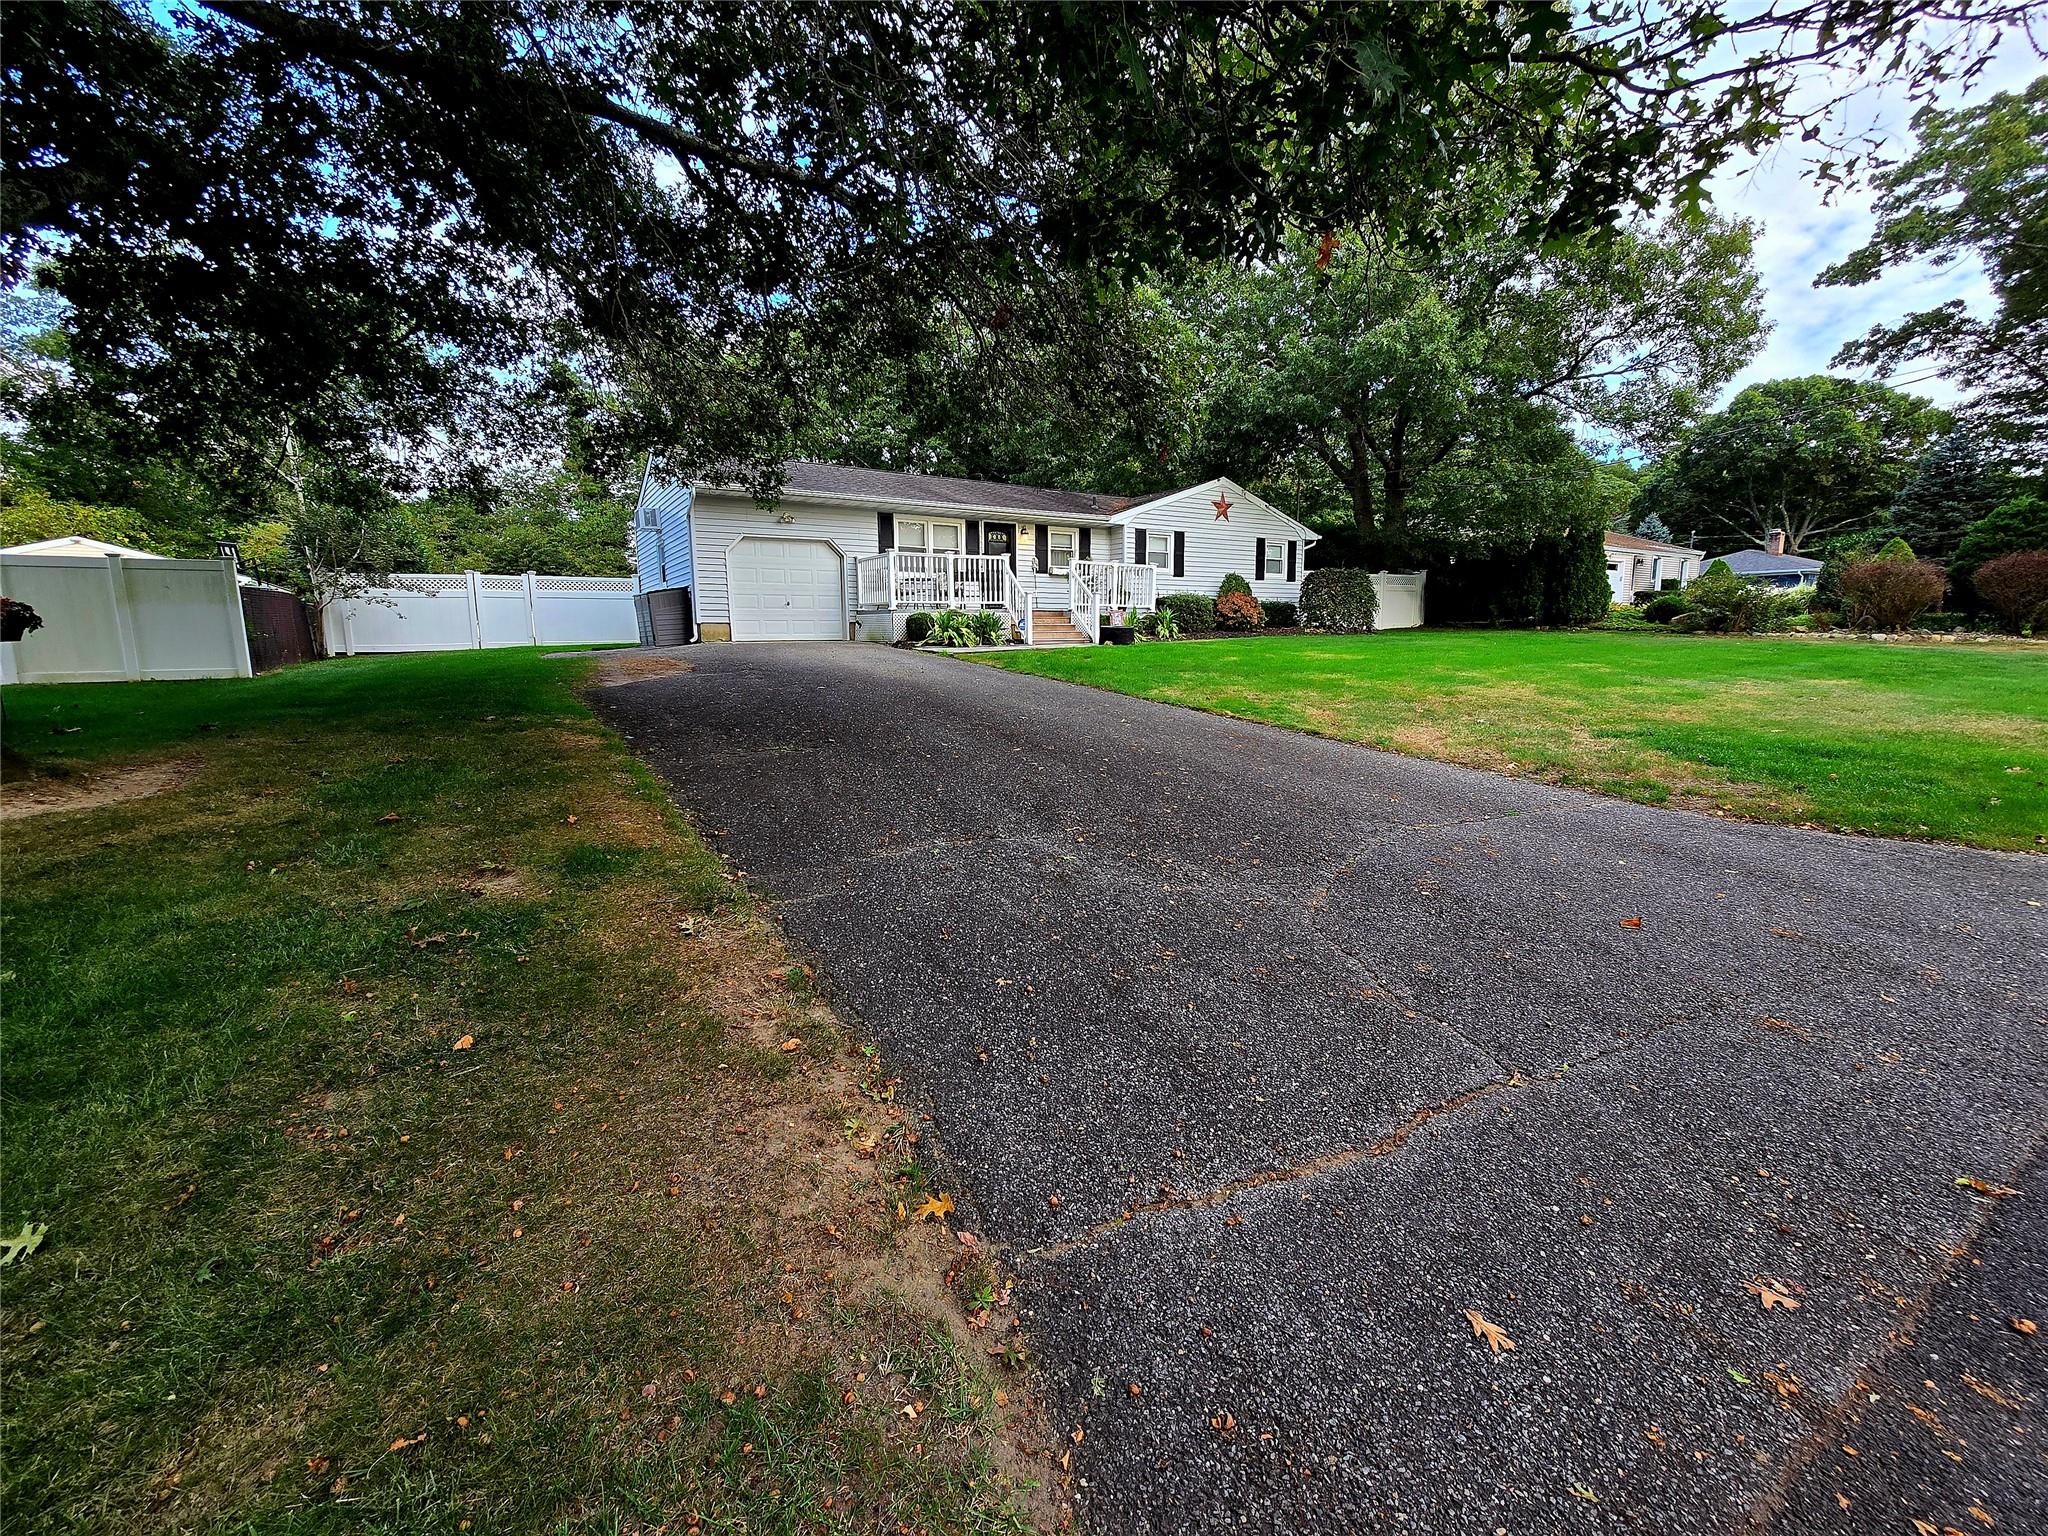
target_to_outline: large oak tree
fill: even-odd
[[[1399,214],[1405,239],[1428,240],[1471,167],[1520,156],[1549,194],[1524,213],[1551,236],[1613,224],[1624,211],[1689,198],[1722,159],[1825,119],[1826,91],[1795,96],[1813,67],[1878,64],[1919,90],[1980,56],[1993,24],[2025,7],[1988,0],[1597,0],[1589,5],[1300,6],[1283,4],[1020,6],[985,0],[869,0],[823,9],[774,1],[528,0],[524,3],[320,0],[75,0],[4,8],[6,163],[0,167],[0,276],[21,283],[39,261],[64,300],[74,383],[160,441],[278,442],[281,416],[298,441],[387,442],[481,420],[536,355],[564,354],[627,401],[622,439],[663,445],[682,467],[735,456],[771,470],[798,420],[839,366],[915,356],[938,333],[1023,338],[1022,356],[1064,357],[1051,382],[1089,389],[1105,339],[1096,301],[1147,269],[1272,254],[1288,228],[1343,231]]]
[[[1595,503],[1591,462],[1573,444],[1573,436],[1654,450],[1675,439],[1754,352],[1765,331],[1747,224],[1676,217],[1657,227],[1545,244],[1513,233],[1516,221],[1494,205],[1473,203],[1466,238],[1425,247],[1404,245],[1387,233],[1338,240],[1298,236],[1276,262],[1218,274],[1177,294],[1192,350],[1209,371],[1201,396],[1201,457],[1213,466],[1291,481],[1306,511],[1347,519],[1359,535],[1394,546],[1413,535],[1552,526]]]

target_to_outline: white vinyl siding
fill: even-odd
[[[761,509],[748,496],[700,489],[690,516],[696,549],[697,617],[700,623],[731,623],[728,550],[743,535],[788,538],[822,538],[831,541],[842,555],[847,614],[855,614],[855,561],[879,551],[878,519],[874,508],[807,503],[787,498],[776,510]],[[789,516],[790,523],[778,523],[778,516]]]
[[[1212,482],[1122,514],[1129,531],[1117,545],[1097,533],[1098,558],[1115,558],[1159,564],[1158,591],[1197,593],[1214,597],[1224,576],[1233,572],[1245,577],[1259,600],[1298,601],[1307,547],[1313,540],[1300,526],[1233,484]],[[1171,535],[1177,531],[1184,536],[1182,575],[1172,576]],[[1213,504],[1221,494],[1231,503],[1227,519],[1219,519]],[[1293,540],[1295,580],[1287,580],[1287,543]],[[1266,539],[1268,575],[1259,565],[1258,540]],[[1136,536],[1142,529],[1150,548],[1139,548]]]
[[[672,481],[651,480],[643,486],[635,517],[635,591],[639,593],[692,586],[694,581],[691,518],[692,488]]]

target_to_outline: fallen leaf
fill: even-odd
[[[380,824],[390,824],[400,822],[402,818],[399,813],[393,811],[386,814],[379,818]]]
[[[1967,1507],[1966,1511],[1971,1517],[1987,1527],[1992,1527],[1996,1523],[1994,1517],[1979,1506],[1973,1504]]]
[[[420,1435],[409,1438],[400,1438],[391,1443],[388,1449],[392,1452],[396,1452],[404,1450],[421,1443],[428,1437],[423,1431]]]
[[[954,1210],[954,1205],[949,1194],[939,1193],[926,1199],[916,1210],[912,1219],[920,1221],[931,1219],[942,1219]]]
[[[1492,1353],[1497,1354],[1505,1350],[1512,1350],[1517,1347],[1515,1341],[1510,1338],[1500,1326],[1488,1320],[1475,1310],[1466,1309],[1465,1315],[1472,1327],[1474,1336],[1487,1342]]]
[[[2013,1330],[2027,1336],[2035,1336],[2038,1331],[2038,1325],[2031,1319],[2016,1317],[2011,1320],[2010,1325]]]
[[[1781,1283],[1760,1278],[1746,1284],[1745,1289],[1757,1296],[1764,1310],[1768,1311],[1778,1307],[1795,1311],[1801,1303],[1781,1287]]]
[[[469,1034],[464,1034],[454,1043],[453,1050],[462,1051],[471,1049],[474,1044],[473,1036]]]
[[[793,1037],[783,1042],[779,1048],[785,1053],[798,1051],[802,1046],[802,1040]]]
[[[2017,1195],[2019,1191],[2014,1188],[1990,1182],[1974,1176],[1964,1176],[1956,1179],[1956,1184],[1960,1187],[1966,1187],[1977,1193],[1994,1198],[2003,1198]]]
[[[1643,925],[1643,919],[1639,917],[1627,917],[1619,920],[1619,926],[1629,929],[1640,929]]]

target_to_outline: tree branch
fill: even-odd
[[[550,95],[575,112],[625,129],[644,141],[687,159],[694,158],[823,198],[849,210],[859,205],[860,197],[826,176],[727,145],[616,101],[589,84],[557,78],[541,82],[509,68],[500,73],[497,83],[533,102]],[[365,70],[398,76],[422,86],[438,97],[450,94],[448,88],[462,83],[464,71],[432,55],[367,38],[338,23],[298,15],[269,0],[198,0],[206,8],[280,44],[322,60],[360,80]]]

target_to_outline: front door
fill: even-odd
[[[982,554],[1009,558],[1014,571],[1015,524],[985,522],[982,526]]]

